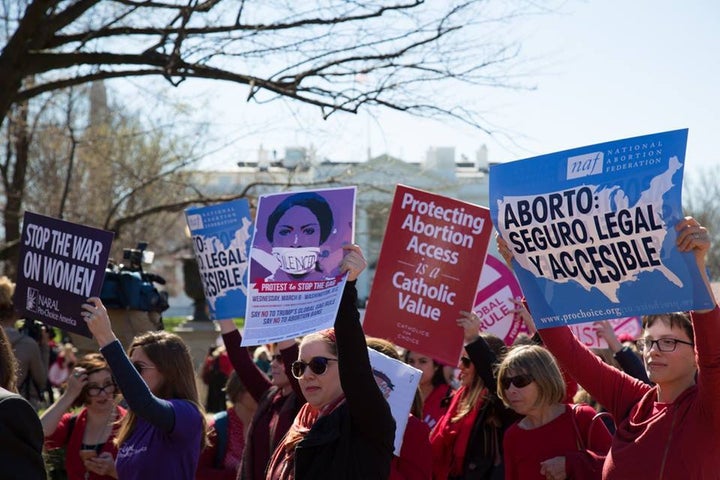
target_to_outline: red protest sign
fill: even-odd
[[[463,331],[456,323],[461,310],[469,311],[474,303],[476,289],[485,257],[492,227],[489,216],[489,209],[398,184],[395,194],[364,319],[364,330],[370,335],[385,338],[404,348],[420,352],[447,364],[455,364],[459,357],[463,341]]]

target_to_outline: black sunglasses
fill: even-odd
[[[508,390],[512,384],[517,388],[523,388],[527,386],[535,380],[530,374],[521,374],[515,376],[509,377],[505,377],[501,379],[501,384],[504,390]]]
[[[281,363],[283,362],[282,355],[280,354],[275,354],[270,357],[270,362],[277,361]]]
[[[469,368],[471,366],[472,362],[470,358],[466,356],[462,356],[460,359],[460,360],[462,364],[465,368]]]
[[[337,358],[330,358],[319,356],[314,357],[307,363],[301,360],[298,360],[292,363],[291,368],[292,375],[297,379],[300,379],[308,366],[315,375],[322,375],[327,372],[328,363],[331,361],[337,361]]]

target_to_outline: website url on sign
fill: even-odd
[[[558,315],[539,317],[539,323],[546,324],[550,323],[555,324],[559,322],[565,323],[573,321],[585,319],[589,321],[602,316],[612,315],[616,317],[616,318],[621,316],[621,310],[617,307],[604,309],[581,309],[575,312]]]

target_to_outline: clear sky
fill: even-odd
[[[211,168],[232,168],[238,160],[255,160],[258,146],[281,153],[286,145],[314,146],[320,156],[336,160],[361,160],[367,158],[368,147],[373,155],[388,153],[410,161],[421,161],[430,146],[456,146],[456,155],[465,154],[472,159],[479,145],[487,144],[491,161],[503,162],[599,142],[681,128],[689,128],[686,170],[697,173],[701,168],[720,165],[713,138],[720,137],[720,94],[716,91],[720,81],[720,2],[713,0],[578,0],[565,3],[557,13],[525,19],[514,25],[514,33],[523,40],[523,55],[529,58],[527,84],[536,87],[530,91],[467,89],[456,95],[481,101],[493,127],[505,133],[492,136],[454,123],[423,120],[397,113],[383,113],[377,116],[339,114],[323,122],[317,109],[296,106],[287,100],[259,106],[245,102],[246,88],[227,84],[196,87],[183,86],[178,90],[206,100],[205,113],[228,146],[217,151],[204,164]]]

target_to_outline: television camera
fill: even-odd
[[[154,253],[147,250],[148,242],[139,242],[134,249],[129,248],[123,249],[123,263],[116,263],[111,260],[105,271],[105,277],[101,293],[101,299],[106,307],[153,312],[162,312],[169,308],[167,292],[158,290],[154,284],[164,285],[166,281],[162,276],[144,271],[143,264],[150,265],[154,259]]]

